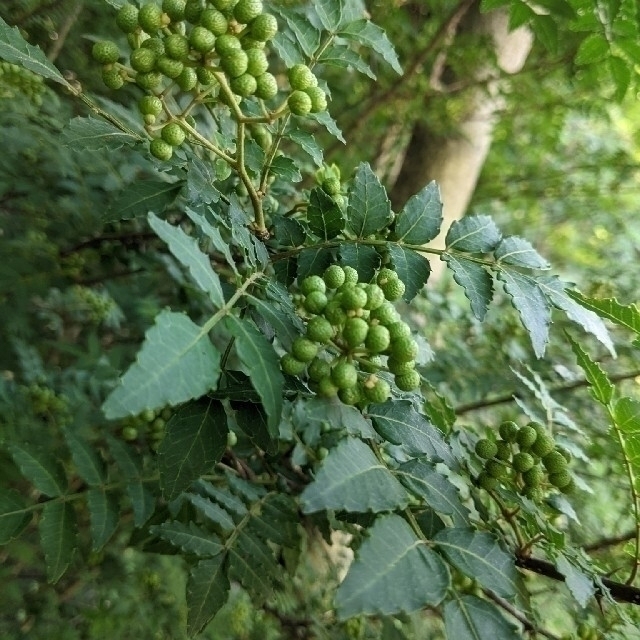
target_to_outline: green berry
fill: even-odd
[[[391,354],[396,361],[404,362],[415,359],[418,354],[419,350],[417,342],[411,338],[407,338],[401,337],[391,342]]]
[[[216,36],[224,35],[228,29],[228,22],[223,13],[213,8],[209,8],[204,10],[200,18],[200,24]]]
[[[162,128],[161,135],[164,141],[175,147],[180,146],[184,142],[185,136],[185,132],[179,124],[175,122],[172,122],[167,124]]]
[[[125,33],[133,33],[138,27],[138,16],[139,12],[138,8],[131,4],[125,4],[119,10],[116,17],[116,25]]]
[[[529,426],[524,426],[519,429],[516,437],[516,441],[520,448],[521,449],[530,449],[536,440],[538,436],[536,430]]]
[[[165,48],[164,43],[161,39],[156,37],[152,37],[144,41],[141,45],[142,48],[146,48],[150,49],[155,53],[157,57],[161,56],[165,54]]]
[[[544,470],[540,466],[536,465],[527,471],[523,473],[523,480],[525,484],[531,486],[535,487],[539,487],[544,482],[545,474]]]
[[[347,344],[349,348],[353,349],[362,344],[366,339],[369,328],[368,322],[358,317],[353,317],[346,320],[342,333],[342,337]]]
[[[347,318],[346,312],[341,308],[339,301],[332,300],[332,301],[328,303],[324,310],[324,316],[333,326],[337,327],[342,326],[345,322]]]
[[[303,64],[296,64],[288,70],[287,74],[292,90],[300,90],[304,91],[307,87],[317,86],[317,79],[309,67]]]
[[[406,323],[402,321],[398,321],[388,326],[389,333],[392,340],[395,340],[401,338],[407,338],[411,336],[411,330],[410,326]]]
[[[500,440],[496,442],[496,444],[498,449],[495,455],[496,458],[503,461],[511,460],[511,453],[512,455],[510,444],[504,441]]]
[[[359,276],[357,271],[355,268],[348,266],[343,267],[345,275],[345,284],[358,284]]]
[[[164,161],[168,161],[171,157],[173,152],[173,147],[168,143],[161,138],[156,138],[151,141],[150,146],[150,150],[153,156],[160,160]]]
[[[511,421],[505,421],[500,424],[499,428],[499,432],[500,436],[504,441],[509,442],[515,442],[519,430],[517,424]]]
[[[217,38],[215,44],[215,49],[219,56],[224,57],[229,55],[235,51],[240,51],[242,47],[239,39],[233,35],[229,34],[224,34]]]
[[[416,363],[414,360],[405,361],[401,362],[392,357],[389,357],[387,363],[387,367],[391,373],[392,373],[396,376],[403,376],[408,374],[415,369]]]
[[[375,355],[369,355],[366,361],[360,361],[360,368],[363,372],[370,373],[375,373],[379,371],[383,366],[383,361],[381,356]]]
[[[108,41],[94,43],[92,50],[92,57],[98,62],[102,64],[113,64],[119,59],[120,55],[119,48],[114,42]]]
[[[352,287],[343,292],[341,302],[342,308],[346,310],[353,310],[362,309],[367,302],[367,295],[364,290],[356,287]]]
[[[172,58],[183,62],[188,59],[190,48],[188,39],[183,35],[175,33],[177,34],[171,34],[164,39],[165,51],[168,56]]]
[[[398,280],[398,276],[396,272],[388,268],[382,268],[379,272],[376,281],[378,285],[383,286],[387,284]]]
[[[256,77],[257,89],[256,87],[255,96],[263,100],[268,100],[276,96],[278,92],[278,87],[276,78],[272,74],[268,72]]]
[[[324,344],[330,341],[334,335],[334,329],[329,320],[322,316],[316,316],[310,319],[307,324],[307,337],[311,340]]]
[[[171,79],[176,79],[180,76],[184,69],[184,64],[165,55],[162,55],[156,60],[156,69]]]
[[[567,462],[568,463],[570,462],[572,458],[571,454],[566,448],[562,447],[556,447],[556,450],[560,452]]]
[[[206,54],[213,49],[216,42],[216,39],[213,33],[204,27],[200,26],[195,26],[192,30],[189,36],[189,43],[191,47],[200,53]]]
[[[283,355],[280,361],[281,368],[284,373],[288,375],[295,376],[300,376],[304,371],[306,367],[306,363],[297,359],[292,355],[287,353]]]
[[[572,477],[571,480],[568,484],[564,486],[559,488],[561,492],[561,493],[568,494],[573,493],[576,487],[576,486],[574,481]]]
[[[191,23],[195,24],[199,22],[205,8],[205,4],[206,4],[204,0],[187,0],[184,12],[184,18]]]
[[[327,305],[328,300],[326,294],[321,291],[313,291],[305,297],[304,305],[305,309],[310,313],[319,314],[324,310]]]
[[[492,476],[487,473],[483,471],[479,475],[477,479],[477,483],[479,487],[487,491],[490,491],[496,489],[498,485],[498,480]]]
[[[216,79],[214,75],[212,70],[206,67],[201,66],[196,68],[196,72],[197,78],[201,85],[205,86],[209,86],[215,83]]]
[[[265,73],[268,68],[268,61],[266,53],[262,50],[253,48],[246,51],[248,62],[247,73],[255,77],[257,77]]]
[[[198,81],[198,77],[195,69],[188,67],[184,67],[180,75],[175,79],[177,84],[181,90],[185,92],[190,91],[196,87]]]
[[[491,476],[497,479],[504,479],[508,474],[508,469],[505,464],[499,461],[495,460],[488,460],[485,465],[485,471]]]
[[[141,7],[138,16],[138,22],[144,31],[150,34],[157,32],[163,25],[163,13],[161,8],[155,4],[149,3]]]
[[[237,444],[237,437],[236,433],[232,431],[228,431],[227,436],[227,447],[231,448]]]
[[[309,86],[304,91],[311,101],[311,113],[318,113],[326,110],[328,105],[327,104],[326,94],[322,88],[315,86]]]
[[[239,0],[233,10],[233,14],[238,23],[243,24],[248,24],[262,14],[263,8],[262,0]]]
[[[381,324],[388,326],[398,322],[399,320],[399,315],[393,304],[386,300],[380,307],[371,311],[370,318],[376,320]]]
[[[321,380],[330,376],[331,370],[330,364],[326,361],[320,358],[316,357],[310,362],[308,369],[308,374],[310,379],[317,382]]]
[[[415,370],[412,370],[400,375],[395,375],[394,381],[396,385],[400,390],[405,391],[411,391],[416,389],[420,387],[421,382],[421,378],[419,373]]]
[[[323,278],[317,275],[311,275],[303,279],[299,287],[301,292],[306,295],[314,291],[326,292],[326,286],[325,282]]]
[[[340,389],[350,388],[356,385],[358,380],[357,371],[354,365],[345,361],[341,361],[333,366],[331,373],[331,379],[336,386]]]
[[[140,113],[144,115],[152,115],[156,116],[160,114],[163,108],[162,102],[158,97],[150,95],[145,95],[139,100],[138,105]]]
[[[560,451],[555,450],[542,458],[542,463],[550,474],[557,474],[567,471],[568,463]]]
[[[523,473],[534,467],[535,461],[533,457],[528,453],[524,452],[520,452],[514,455],[512,463],[515,470],[520,473]]]
[[[246,73],[248,66],[248,55],[242,50],[237,50],[225,55],[220,61],[220,65],[230,78],[238,77]],[[256,82],[256,90],[257,88],[257,80]]]
[[[366,397],[371,403],[384,403],[390,395],[390,386],[385,380],[378,378],[374,374],[367,379],[363,385],[363,389]]]
[[[486,438],[478,440],[475,446],[475,452],[480,458],[487,459],[493,458],[496,454],[498,449],[495,442]]]
[[[391,339],[389,330],[385,326],[378,324],[370,327],[365,341],[365,346],[369,353],[380,353],[385,351],[389,347]]]
[[[397,300],[402,297],[405,291],[405,284],[399,279],[391,280],[381,285],[380,286],[383,291],[385,296],[387,300],[392,301]]]
[[[328,267],[323,274],[323,278],[327,287],[331,289],[336,289],[343,285],[345,280],[345,273],[343,269],[339,265],[335,265],[335,264]]]
[[[254,94],[257,87],[256,79],[248,73],[245,73],[240,76],[231,78],[230,83],[230,87],[233,92],[243,97],[246,97]]]
[[[135,427],[131,426],[125,426],[122,430],[122,437],[124,441],[130,442],[137,439],[138,435],[138,431]]]
[[[142,48],[131,51],[130,60],[131,67],[136,71],[141,72],[149,72],[154,69],[156,60],[156,54],[151,49]]]
[[[543,489],[539,486],[529,485],[525,485],[521,491],[521,495],[528,498],[534,502],[541,502],[544,498],[544,493]]]
[[[345,404],[350,405],[354,405],[362,400],[362,393],[358,385],[345,389],[340,389],[338,393],[339,399]]]
[[[171,20],[176,22],[180,21],[184,19],[185,15],[186,0],[163,0],[162,5],[162,10],[168,15]]]
[[[251,134],[254,139],[261,148],[266,151],[271,148],[273,140],[270,132],[265,125],[259,124],[251,124],[250,127]]]
[[[530,452],[535,455],[541,458],[547,455],[554,450],[555,446],[555,442],[552,436],[548,434],[542,434],[538,433],[536,440],[530,448]]]
[[[277,33],[278,29],[277,20],[272,14],[263,13],[255,17],[250,26],[250,33],[251,37],[258,41],[265,42],[271,40]]]
[[[368,310],[373,310],[379,308],[385,301],[385,296],[383,290],[376,284],[368,284],[365,289],[367,296],[367,301],[364,308]]]
[[[318,348],[316,344],[307,338],[299,337],[293,341],[291,352],[294,357],[302,362],[310,362],[317,356]]]
[[[324,397],[332,397],[337,395],[339,389],[334,383],[331,377],[327,375],[327,377],[321,379],[318,383],[318,394]]]
[[[341,184],[340,179],[334,177],[330,177],[323,180],[321,186],[322,188],[328,195],[333,196],[340,194],[341,190]]]
[[[303,91],[296,90],[291,93],[287,101],[287,104],[292,114],[299,116],[305,116],[311,112],[312,104],[310,97]]]
[[[118,90],[123,86],[125,82],[119,70],[114,68],[105,68],[102,72],[102,78],[103,82],[107,88],[114,90]]]

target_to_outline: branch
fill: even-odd
[[[626,542],[634,538],[636,534],[635,530],[632,530],[618,536],[597,540],[587,545],[583,546],[583,549],[588,552],[592,552],[597,551]]]

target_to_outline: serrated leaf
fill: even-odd
[[[512,300],[513,305],[519,313],[523,325],[529,334],[536,357],[541,358],[544,354],[548,338],[549,325],[551,320],[550,307],[546,298],[541,291],[536,281],[516,271],[500,270],[497,278],[504,283],[505,290]]]
[[[119,521],[119,513],[118,504],[115,496],[101,489],[94,488],[87,491],[87,505],[89,510],[90,520],[90,528],[93,551],[100,551],[112,536],[117,528]]]
[[[225,302],[224,296],[218,275],[213,271],[209,257],[199,249],[197,241],[185,233],[180,227],[172,225],[156,216],[152,211],[148,216],[149,223],[154,232],[167,244],[174,257],[187,268],[192,278],[200,288],[208,294],[211,301],[216,308],[222,307]]]
[[[106,480],[105,466],[94,447],[87,442],[68,430],[64,430],[64,435],[77,471],[84,481],[90,486],[96,486],[104,484]]]
[[[367,76],[373,80],[376,80],[376,76],[370,67],[361,56],[346,45],[338,44],[333,44],[326,48],[323,52],[318,61],[320,63],[346,69],[351,68]]]
[[[102,217],[103,222],[111,222],[143,217],[151,211],[161,213],[174,201],[182,186],[182,183],[170,183],[158,180],[142,180],[127,186],[116,199]]]
[[[215,464],[219,462],[227,446],[227,421],[224,409],[218,401],[205,400],[190,403],[179,408],[167,423],[165,436],[158,451],[158,468],[160,475],[160,482],[164,496],[168,500],[175,498],[203,474],[212,469]]]
[[[19,535],[30,522],[32,517],[32,511],[27,507],[23,498],[17,491],[11,489],[5,490],[0,493],[0,545],[6,544]]]
[[[509,30],[512,31],[528,23],[537,14],[525,2],[513,2],[509,8]]]
[[[220,528],[223,533],[227,534],[234,530],[235,524],[233,520],[227,511],[211,500],[200,495],[192,494],[185,494],[186,499],[209,520]]]
[[[300,146],[312,159],[315,164],[319,167],[321,167],[323,163],[323,151],[321,146],[316,141],[313,135],[306,131],[296,128],[287,131],[286,137]]]
[[[306,236],[306,232],[304,226],[296,220],[291,218],[278,217],[274,222],[275,232],[275,236],[279,244],[286,247],[298,247],[304,243]]]
[[[185,314],[163,311],[156,317],[155,325],[148,330],[136,360],[122,377],[120,385],[113,390],[101,407],[109,420],[138,414],[147,409],[158,409],[168,404],[173,406],[201,396],[216,386],[220,371],[220,354],[211,343],[205,330],[192,322]]]
[[[298,528],[299,518],[297,503],[292,497],[281,493],[271,493],[261,500],[260,509],[253,509],[251,519],[246,529],[276,544],[292,548],[297,545],[299,538]]]
[[[592,311],[601,317],[606,318],[621,326],[625,327],[640,335],[640,311],[635,304],[624,305],[618,302],[615,298],[599,299],[587,297],[575,290],[566,290],[567,295],[577,301],[582,306]]]
[[[449,600],[444,607],[444,620],[447,638],[456,639],[483,640],[487,638],[495,638],[501,640],[521,640],[521,636],[516,627],[505,619],[498,608],[491,603],[472,595],[455,596],[455,599]]]
[[[439,430],[428,421],[426,417],[416,411],[411,402],[407,400],[397,400],[379,404],[369,404],[366,414],[372,421],[375,429],[382,437],[393,444],[400,445],[410,456],[427,455],[433,461],[443,461],[449,466],[455,466],[456,462],[450,449]]]
[[[312,57],[320,43],[320,31],[311,24],[304,15],[291,11],[285,9],[281,7],[273,7],[277,12],[285,21],[293,33],[295,37],[297,45],[301,48],[307,57]]]
[[[622,397],[614,404],[614,419],[619,432],[622,436],[625,459],[635,479],[636,491],[640,488],[640,402],[628,397]]]
[[[488,308],[493,296],[493,282],[492,278],[483,265],[467,259],[450,255],[444,255],[443,259],[452,271],[455,282],[464,288],[465,295],[470,301],[472,312],[477,319],[482,321],[486,315]]]
[[[295,161],[291,158],[284,156],[278,156],[274,158],[269,166],[269,174],[280,178],[286,182],[296,183],[302,180],[302,175]]]
[[[310,113],[307,117],[316,121],[327,129],[328,132],[344,144],[346,144],[346,141],[340,129],[335,121],[326,110],[318,113]]]
[[[501,233],[490,216],[482,215],[469,215],[453,222],[446,235],[445,242],[447,248],[459,251],[473,253],[486,253],[494,250],[501,239]]]
[[[10,63],[19,65],[43,77],[54,81],[67,87],[70,85],[58,70],[47,58],[44,52],[38,47],[29,44],[22,36],[18,28],[9,26],[0,16],[0,58]]]
[[[529,242],[522,238],[515,236],[509,236],[502,239],[494,251],[494,255],[497,261],[511,265],[534,269],[548,269],[550,266],[548,262],[538,254]]]
[[[48,582],[53,583],[57,582],[71,564],[76,546],[76,521],[74,509],[71,503],[51,501],[44,504],[39,525],[39,530],[42,549],[44,553]]]
[[[583,40],[579,47],[574,60],[577,65],[586,65],[601,61],[610,54],[609,43],[603,34],[596,33],[592,33]]]
[[[313,7],[324,28],[329,31],[334,31],[339,27],[342,21],[344,0],[317,0],[313,3]]]
[[[304,63],[305,60],[294,39],[289,33],[279,31],[270,43],[278,55],[288,68],[300,63]]]
[[[342,510],[350,512],[378,512],[404,508],[408,503],[407,492],[389,470],[377,460],[371,449],[361,440],[349,437],[344,439],[334,448],[330,450],[314,479],[301,494],[302,510],[307,513],[330,509]]]
[[[296,274],[299,281],[310,275],[319,275],[323,273],[328,266],[334,262],[333,252],[329,249],[317,248],[309,248],[301,251],[298,257]]]
[[[347,211],[347,223],[349,227],[357,236],[362,238],[382,230],[389,224],[392,218],[390,202],[385,189],[373,171],[368,163],[361,163],[356,170],[355,176],[349,192],[349,201]]]
[[[390,615],[404,612],[409,613],[428,605],[435,606],[441,602],[450,584],[449,572],[442,560],[420,540],[404,519],[399,516],[391,514],[378,517],[368,533],[336,594],[336,607],[339,618],[345,619],[355,615]]]
[[[203,202],[208,204],[218,202],[221,196],[220,192],[213,184],[217,179],[211,164],[205,162],[194,153],[189,151],[188,155],[186,188],[187,187],[188,198],[191,204]]]
[[[229,549],[229,578],[240,583],[255,601],[261,602],[273,594],[273,580],[281,574],[282,568],[274,559],[271,548],[257,536],[249,535],[244,529],[236,539],[235,544]]]
[[[195,484],[195,490],[204,494],[218,503],[228,512],[236,516],[243,517],[249,512],[243,501],[230,492],[226,487],[222,488],[217,487],[207,480],[200,479]]]
[[[392,243],[387,243],[387,250],[394,269],[402,281],[405,285],[405,291],[402,297],[407,302],[411,301],[422,289],[426,283],[431,272],[431,268],[428,259],[415,251]]]
[[[304,332],[304,326],[299,317],[295,314],[288,313],[271,302],[248,295],[247,297],[248,301],[254,308],[261,318],[267,322],[273,329],[280,343],[285,349],[289,350],[293,341]]]
[[[187,629],[190,636],[195,636],[201,632],[225,603],[229,595],[230,584],[226,574],[225,560],[226,554],[219,554],[215,557],[199,561],[191,571],[187,583]]]
[[[380,266],[381,258],[375,248],[371,246],[356,243],[354,244],[342,244],[339,251],[340,260],[339,262],[341,266],[350,266],[356,269],[358,272],[360,282],[367,282],[372,279],[376,269]]]
[[[120,129],[110,122],[92,117],[74,117],[61,132],[61,140],[65,146],[79,151],[96,150],[104,149],[108,151],[115,151],[124,146],[132,146],[139,141],[137,137]]]
[[[267,417],[261,405],[250,402],[231,402],[231,406],[235,413],[235,418],[238,426],[249,438],[254,445],[265,451],[273,453],[276,447],[276,442],[273,437],[267,423]]]
[[[346,405],[337,399],[331,399],[316,397],[297,402],[293,416],[297,428],[303,429],[308,426],[313,426],[320,434],[323,423],[331,424],[334,428],[345,429],[350,436],[354,436],[364,439],[376,439],[377,435],[371,425],[355,407]]]
[[[307,217],[309,225],[309,229],[323,241],[331,240],[341,233],[344,228],[345,222],[342,212],[334,200],[321,189],[317,187],[310,192],[309,199],[309,204],[307,210]]]
[[[572,339],[571,336],[567,336],[577,360],[578,364],[584,372],[586,378],[590,385],[590,390],[593,397],[602,405],[608,405],[613,397],[615,388],[608,378],[606,374],[599,365],[599,364],[593,361],[577,342]]]
[[[422,245],[430,241],[438,235],[443,220],[442,211],[443,206],[439,187],[436,182],[432,181],[419,192],[410,198],[395,219],[395,236],[397,240],[409,244]]]
[[[466,528],[448,528],[439,532],[434,538],[434,542],[446,557],[448,561],[466,575],[478,581],[483,587],[491,590],[502,597],[509,598],[515,597],[519,590],[520,577],[515,565],[513,557],[504,550],[494,536],[488,533]]]
[[[63,468],[59,460],[51,453],[33,445],[13,443],[8,446],[9,452],[24,477],[33,484],[36,489],[46,496],[51,497],[57,497],[63,495],[67,488],[67,479]]]
[[[455,526],[463,526],[468,525],[468,511],[461,503],[458,490],[447,478],[437,471],[434,464],[423,458],[416,458],[400,465],[395,473],[404,486],[418,496],[423,498],[428,506],[438,513],[451,516]]]
[[[567,587],[576,601],[582,608],[586,607],[589,601],[594,595],[596,590],[593,581],[578,568],[571,563],[565,556],[559,555],[555,562],[556,569],[564,576]]]
[[[234,316],[228,316],[226,325],[231,334],[235,337],[235,348],[240,360],[245,367],[252,384],[260,397],[265,411],[268,417],[268,426],[270,434],[274,439],[277,435],[282,411],[282,400],[284,385],[284,378],[281,371],[278,357],[272,346],[253,324],[245,320],[238,319]]]
[[[171,522],[165,522],[159,525],[154,525],[149,528],[150,532],[169,542],[187,553],[192,553],[202,557],[214,556],[220,553],[224,548],[220,543],[215,535],[202,529],[192,522],[186,524],[176,521]]]
[[[392,68],[397,74],[402,75],[403,71],[394,47],[387,37],[383,29],[368,20],[362,19],[350,23],[339,31],[340,36],[357,42],[372,49],[381,56]]]
[[[531,28],[538,39],[551,54],[556,54],[558,50],[558,26],[555,19],[550,15],[539,14],[537,12],[530,24]]]

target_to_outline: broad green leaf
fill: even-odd
[[[472,312],[477,319],[482,321],[486,315],[488,308],[493,296],[493,281],[490,274],[483,265],[468,259],[456,256],[444,254],[443,259],[452,271],[455,282],[463,287],[466,296],[470,301]]]
[[[333,118],[329,114],[326,110],[318,113],[309,114],[307,118],[314,120],[325,127],[328,132],[344,144],[347,144],[341,130]]]
[[[431,268],[428,259],[413,250],[391,243],[387,243],[387,248],[390,259],[394,269],[405,285],[405,292],[402,298],[409,303],[422,289],[426,283],[431,272]]]
[[[114,389],[103,404],[103,410],[108,420],[141,413],[144,409],[158,409],[168,404],[173,406],[201,396],[216,386],[220,371],[220,354],[211,343],[205,330],[192,322],[185,314],[163,311],[156,317],[156,323],[147,331],[144,342],[135,362],[124,375],[119,386]]]
[[[390,514],[378,517],[368,533],[336,594],[335,604],[339,618],[345,619],[355,615],[390,615],[404,612],[409,613],[428,605],[435,606],[443,600],[450,583],[449,571],[443,561],[419,539],[406,521],[398,515]]]
[[[299,533],[298,529],[299,521],[298,505],[294,498],[283,493],[270,493],[261,500],[259,509],[255,508],[251,510],[251,519],[246,529],[257,535],[276,544],[291,548],[296,547],[299,541]]]
[[[622,58],[617,56],[611,56],[609,59],[609,69],[616,89],[615,94],[615,99],[620,102],[624,99],[631,82],[632,74],[632,66]]]
[[[293,316],[285,311],[278,305],[270,301],[265,300],[248,295],[247,300],[254,308],[259,316],[269,324],[273,329],[280,343],[286,350],[290,349],[292,342],[304,332],[304,326],[301,321],[299,316],[295,314]]]
[[[574,60],[577,65],[584,65],[602,61],[605,58],[610,54],[609,43],[604,35],[597,33],[592,33],[583,40],[579,47]]]
[[[325,193],[321,188],[315,187],[311,192],[309,196],[309,204],[307,210],[307,217],[309,225],[309,229],[323,241],[331,240],[341,233],[344,228],[345,222],[344,217],[339,207],[332,198]]]
[[[442,461],[451,466],[456,464],[450,449],[439,430],[428,421],[426,417],[419,413],[408,400],[394,400],[381,404],[370,404],[365,415],[372,420],[375,429],[383,438],[393,444],[400,445],[410,455],[427,455],[433,461]]]
[[[319,63],[346,69],[351,68],[367,76],[373,80],[377,79],[370,67],[361,56],[346,45],[338,44],[333,44],[326,48],[323,52],[318,61]]]
[[[189,150],[188,155],[186,187],[190,203],[194,204],[202,202],[207,204],[219,202],[221,195],[220,191],[213,185],[217,178],[214,172],[214,167],[210,164],[205,162],[194,153]]]
[[[551,54],[556,54],[558,50],[558,26],[555,18],[550,15],[536,13],[530,23],[530,26],[536,37]]]
[[[53,583],[57,582],[67,569],[72,561],[76,545],[76,520],[73,505],[68,502],[51,501],[44,504],[39,524],[39,529],[41,544],[44,553],[48,582]]]
[[[321,146],[317,142],[312,134],[301,129],[293,128],[286,132],[286,137],[300,146],[302,150],[306,152],[317,166],[321,167],[323,163],[323,151]]]
[[[350,23],[338,31],[340,36],[357,42],[372,49],[381,56],[399,75],[404,74],[395,50],[392,44],[387,37],[383,29],[368,20],[362,19]]]
[[[397,240],[409,244],[422,245],[430,241],[438,235],[443,218],[442,213],[443,205],[439,187],[436,182],[432,181],[419,192],[410,198],[395,219],[395,236]]]
[[[224,548],[220,543],[215,535],[202,529],[192,522],[185,524],[181,522],[175,521],[173,522],[165,522],[159,525],[154,525],[149,528],[150,532],[169,542],[187,553],[192,553],[202,557],[214,556],[220,553]]]
[[[131,146],[139,142],[139,138],[129,133],[123,131],[110,122],[92,117],[78,117],[72,119],[62,131],[61,138],[64,145],[79,151],[96,150],[105,149],[109,151],[114,151],[124,146]]]
[[[306,236],[305,227],[295,219],[282,217],[277,217],[274,222],[275,232],[275,236],[279,244],[285,247],[298,247],[304,243]]]
[[[196,240],[184,232],[180,227],[172,225],[156,216],[152,211],[148,216],[149,223],[154,232],[166,243],[174,257],[189,270],[192,278],[200,288],[208,294],[211,301],[216,308],[222,307],[225,302],[219,278],[212,268],[210,258],[201,251]]]
[[[302,175],[295,161],[291,158],[283,156],[276,156],[269,166],[269,174],[278,177],[287,182],[295,183],[302,180]]]
[[[342,510],[350,512],[378,512],[404,508],[408,503],[408,496],[406,491],[385,465],[379,462],[370,448],[361,440],[349,437],[341,441],[335,448],[331,449],[313,480],[301,494],[302,510],[307,513],[329,509]]]
[[[488,533],[466,528],[448,528],[441,531],[435,536],[434,541],[450,563],[468,576],[478,581],[483,587],[491,590],[502,597],[509,598],[515,597],[519,590],[520,577],[515,565],[513,557],[504,550],[494,536]]]
[[[302,400],[297,403],[294,410],[293,417],[297,428],[303,429],[307,426],[313,425],[319,433],[325,423],[336,429],[345,429],[349,435],[367,439],[376,439],[377,435],[371,425],[355,407],[346,405],[337,399],[328,399],[315,396],[309,399]]]
[[[227,534],[234,530],[235,524],[233,520],[227,511],[211,500],[200,495],[192,494],[185,494],[186,499],[208,519],[220,528],[223,533]]]
[[[212,469],[215,464],[219,462],[227,446],[227,423],[225,411],[218,401],[204,399],[199,402],[192,402],[179,408],[167,423],[165,436],[158,451],[158,467],[160,475],[160,482],[164,496],[168,500],[175,498],[203,474]]]
[[[9,452],[24,477],[33,484],[36,489],[46,496],[51,497],[57,497],[63,495],[67,489],[67,481],[65,472],[59,460],[51,453],[35,446],[27,444],[19,444],[15,443],[9,445]]]
[[[278,55],[288,68],[297,64],[305,62],[305,59],[293,37],[288,33],[279,31],[270,43]]]
[[[276,438],[282,410],[282,404],[284,380],[279,363],[279,359],[273,347],[251,322],[232,316],[228,316],[226,323],[227,328],[235,338],[235,348],[241,362],[244,366],[253,386],[260,397],[265,411],[268,417],[268,425],[271,436]]]
[[[67,87],[70,85],[58,70],[47,58],[44,52],[39,48],[28,43],[22,36],[17,27],[10,27],[0,16],[0,58],[10,63],[19,65],[43,77],[54,81]]]
[[[64,435],[77,471],[84,481],[90,486],[98,486],[104,484],[106,479],[105,465],[97,453],[97,449],[93,447],[86,441],[70,431],[65,429]]]
[[[528,241],[522,238],[515,236],[507,236],[502,239],[494,251],[494,255],[497,261],[511,265],[534,269],[548,269],[550,265],[546,260],[539,255]]]
[[[509,30],[514,30],[526,24],[528,24],[531,19],[535,18],[536,13],[524,2],[513,2],[509,8]]]
[[[6,544],[19,535],[30,522],[32,517],[32,513],[27,507],[23,498],[17,491],[10,489],[4,489],[0,494],[0,545]]]
[[[623,439],[623,448],[626,461],[630,468],[635,479],[636,490],[640,489],[640,402],[628,397],[622,397],[614,404],[614,417],[615,423]]]
[[[119,515],[118,502],[113,494],[97,488],[92,488],[87,493],[87,505],[89,510],[90,520],[90,527],[93,551],[97,551],[101,550],[115,532],[119,522]]]
[[[355,268],[358,272],[360,282],[367,282],[372,279],[376,269],[380,266],[381,258],[375,248],[367,245],[357,243],[353,244],[342,244],[339,251],[340,261],[341,266],[350,266]]]
[[[342,21],[344,0],[316,0],[313,4],[313,8],[318,16],[324,28],[329,31],[334,31],[339,27]]]
[[[453,222],[446,235],[445,242],[447,248],[469,253],[486,253],[494,250],[501,239],[501,234],[494,222],[489,216],[483,215],[469,215]]]
[[[601,317],[608,319],[617,324],[627,328],[640,336],[640,311],[636,304],[623,305],[614,298],[599,299],[587,297],[575,290],[568,290],[565,292],[582,306],[594,312]]]
[[[463,526],[468,525],[468,511],[461,503],[458,489],[447,478],[437,471],[433,463],[423,458],[416,458],[400,465],[396,471],[397,476],[404,486],[418,496],[422,497],[428,506],[438,513],[451,516],[455,526]]]
[[[328,249],[316,248],[308,248],[301,251],[298,258],[297,267],[297,278],[300,281],[310,275],[321,275],[329,265],[335,261],[334,256],[332,251]]]
[[[504,618],[498,608],[490,602],[472,595],[455,596],[455,599],[449,600],[444,606],[444,619],[447,639],[484,640],[488,638],[494,638],[498,640],[521,640],[522,637],[515,626]]]
[[[590,385],[590,391],[593,397],[602,405],[608,405],[613,397],[615,387],[610,381],[607,376],[598,363],[594,362],[578,343],[569,336],[567,337],[576,356],[578,364],[584,372],[586,378]]]
[[[512,300],[513,306],[517,309],[524,327],[529,334],[536,356],[540,359],[544,354],[548,338],[549,326],[551,319],[550,306],[536,281],[531,278],[516,271],[500,270],[497,278],[504,283],[505,290]]]
[[[230,492],[226,487],[221,488],[206,480],[200,479],[194,485],[194,490],[200,493],[204,493],[208,497],[212,499],[219,504],[228,512],[236,516],[243,517],[248,513],[247,508],[243,501]]]
[[[277,444],[273,436],[267,423],[267,417],[261,405],[250,402],[231,402],[231,406],[235,413],[235,419],[239,428],[246,434],[254,445],[263,450],[271,453],[275,452]]]
[[[228,471],[225,471],[225,476],[229,488],[246,501],[250,502],[254,502],[261,499],[266,495],[266,491],[264,487],[257,483],[252,483]]]
[[[293,11],[287,10],[280,6],[278,7],[273,7],[284,20],[289,28],[295,36],[297,45],[303,50],[307,57],[312,57],[316,51],[320,43],[321,33],[307,19],[304,15]]]
[[[103,216],[103,222],[111,222],[142,217],[153,211],[160,213],[166,209],[175,199],[182,186],[181,182],[171,183],[159,180],[142,180],[127,186],[110,206]]]
[[[391,221],[392,217],[390,202],[385,189],[370,167],[368,163],[361,163],[357,168],[350,191],[347,212],[347,223],[350,229],[360,238],[382,231]]]
[[[556,569],[564,576],[567,587],[576,601],[582,608],[586,607],[596,591],[593,581],[563,555],[559,555],[555,562]]]
[[[228,597],[230,586],[226,573],[225,554],[218,554],[217,556],[199,561],[190,572],[187,584],[187,629],[190,636],[195,636],[201,632],[225,603]]]

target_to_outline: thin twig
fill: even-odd
[[[54,62],[60,53],[71,29],[80,16],[84,7],[84,0],[77,0],[75,5],[62,23],[59,30],[57,32],[57,36],[52,45],[47,57],[50,62]]]

